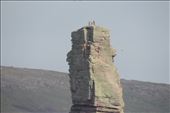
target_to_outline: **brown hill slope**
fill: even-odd
[[[43,70],[31,69],[19,68],[5,67],[1,67],[1,112],[12,113],[17,112],[24,113],[22,112],[41,113],[68,113],[71,105],[71,96],[69,88],[69,79],[67,73],[63,73],[54,71]],[[160,84],[130,80],[121,80],[124,90],[125,109],[125,113],[170,113],[170,85],[164,84]]]

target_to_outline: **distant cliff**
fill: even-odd
[[[19,112],[50,113],[68,113],[70,109],[71,105],[71,97],[69,85],[69,78],[67,73],[58,72],[54,71],[43,70],[31,69],[19,68],[5,67],[1,67],[1,112],[14,112]],[[123,87],[125,105],[125,113],[170,113],[170,85],[166,84],[159,84],[155,83],[143,82],[131,80],[121,80]]]

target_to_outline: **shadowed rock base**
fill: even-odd
[[[73,105],[71,108],[71,112],[69,113],[123,113],[120,111],[119,110],[118,108],[105,107],[101,106],[96,106],[82,105]]]

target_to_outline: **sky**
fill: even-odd
[[[69,1],[61,2],[34,1],[20,2],[9,2],[2,1],[1,4],[1,66],[9,66],[29,68],[44,69],[53,70],[63,72],[68,72],[69,65],[66,61],[66,55],[71,49],[71,32],[87,25],[89,21],[95,20],[96,24],[107,28],[110,30],[112,47],[117,50],[117,55],[115,58],[115,64],[119,73],[121,78],[133,80],[147,81],[161,83],[169,83],[170,79],[169,70],[169,31],[169,16],[170,14],[169,9],[170,3],[166,2],[98,2],[100,1],[92,2]]]

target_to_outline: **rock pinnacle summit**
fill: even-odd
[[[67,55],[67,61],[69,65],[70,88],[71,89],[72,97],[72,102],[73,104],[70,110],[70,113],[124,113],[123,110],[124,104],[122,92],[122,88],[120,83],[120,79],[117,71],[115,66],[114,65],[115,49],[112,48],[110,44],[110,36],[109,31],[105,28],[98,26],[95,25],[95,22],[89,23],[90,25],[81,28],[71,33],[72,48],[71,50]]]

